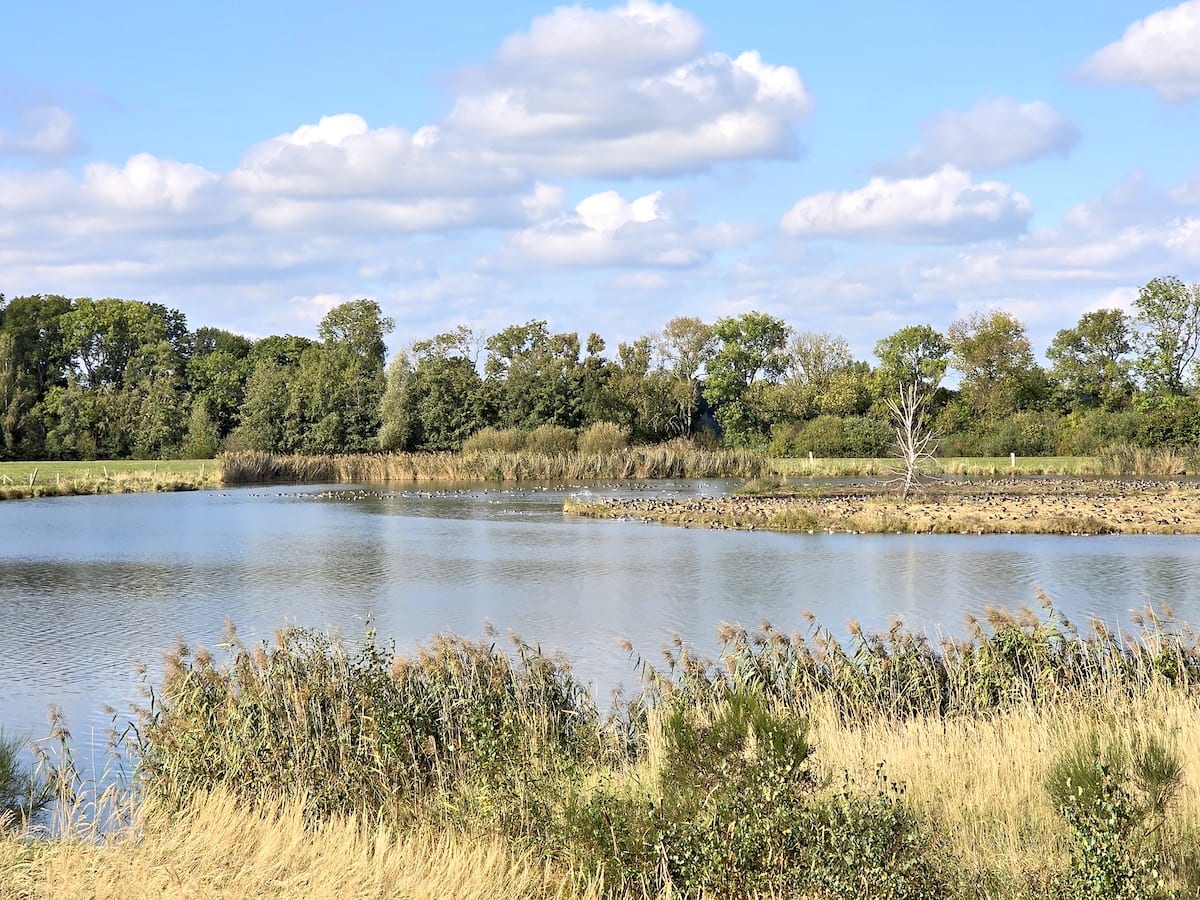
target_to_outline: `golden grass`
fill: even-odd
[[[36,900],[67,897],[124,900],[139,898],[356,898],[479,898],[598,898],[596,888],[579,888],[564,874],[494,838],[417,830],[405,833],[385,824],[350,815],[315,822],[300,801],[253,808],[221,792],[197,797],[181,813],[143,815],[140,825],[97,842],[70,839],[27,842],[12,837],[0,839],[0,896]]]
[[[1045,785],[1053,758],[1096,730],[1129,749],[1138,735],[1160,737],[1182,757],[1184,784],[1167,824],[1166,843],[1176,866],[1186,866],[1200,828],[1200,744],[1191,737],[1200,732],[1200,706],[1180,692],[1165,690],[1131,701],[1103,703],[1091,708],[1063,703],[1043,707],[1019,706],[993,715],[950,718],[924,716],[902,722],[883,719],[860,725],[843,724],[831,707],[814,707],[811,724],[818,751],[815,757],[828,777],[836,779],[848,771],[859,783],[868,784],[881,763],[888,777],[905,784],[907,797],[937,829],[945,857],[956,860],[966,874],[991,871],[1013,880],[1067,865],[1068,848],[1066,828],[1050,802]]]

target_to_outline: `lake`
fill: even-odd
[[[365,486],[294,486],[180,493],[64,498],[0,503],[0,610],[0,725],[6,732],[44,736],[48,703],[60,704],[79,744],[99,740],[110,721],[107,705],[123,710],[138,698],[137,662],[158,682],[163,654],[181,638],[191,644],[217,645],[230,619],[244,639],[264,638],[285,623],[339,631],[353,640],[369,623],[405,650],[443,630],[478,638],[488,625],[566,654],[603,699],[613,686],[635,684],[635,661],[619,646],[623,637],[652,662],[676,632],[703,654],[715,650],[715,631],[723,620],[752,627],[765,620],[784,630],[806,629],[805,609],[840,634],[850,618],[884,629],[894,616],[931,632],[963,633],[965,616],[988,605],[1034,605],[1039,586],[1072,619],[1093,613],[1116,625],[1144,603],[1171,604],[1181,619],[1200,621],[1200,544],[1194,536],[1120,536],[800,535],[691,529],[563,517],[562,500],[571,494],[719,494],[730,484],[714,480],[514,488],[470,486],[461,490],[425,491]]]

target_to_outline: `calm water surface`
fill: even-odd
[[[125,709],[138,698],[135,666],[141,660],[157,682],[163,654],[178,640],[216,645],[230,619],[246,639],[267,637],[282,624],[300,624],[360,637],[367,621],[406,649],[442,630],[481,637],[488,622],[550,649],[565,651],[600,694],[633,682],[634,663],[618,644],[626,637],[649,659],[677,632],[703,653],[714,649],[714,631],[722,621],[805,629],[805,609],[839,632],[850,617],[880,628],[897,615],[914,627],[960,633],[965,615],[991,604],[1032,604],[1040,586],[1067,615],[1097,614],[1114,623],[1147,602],[1172,604],[1181,618],[1200,621],[1200,539],[1191,537],[911,536],[792,535],[711,531],[567,518],[560,512],[564,496],[577,493],[721,493],[728,485],[712,481],[519,489],[483,488],[431,493],[364,487],[256,488],[180,494],[65,498],[0,503],[0,727],[10,732],[45,735],[47,705],[61,704],[78,741],[101,733],[110,721],[105,705]]]

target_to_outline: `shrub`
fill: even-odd
[[[1177,447],[1192,446],[1200,442],[1200,406],[1194,398],[1185,397],[1144,395],[1137,400],[1137,409],[1139,413],[1136,442],[1147,447],[1165,445]]]
[[[507,452],[514,453],[525,449],[526,443],[526,434],[518,429],[499,429],[492,427],[487,427],[473,435],[464,442],[462,449],[462,453]]]
[[[1140,414],[1133,410],[1117,411],[1096,409],[1073,413],[1062,420],[1056,452],[1060,455],[1071,456],[1082,456],[1095,455],[1102,447],[1116,443],[1128,443],[1133,441],[1137,434]]]
[[[576,449],[577,438],[573,430],[559,425],[545,424],[534,429],[526,436],[526,449],[533,452],[555,455],[571,453]]]
[[[1136,900],[1169,895],[1151,844],[1151,838],[1161,830],[1168,807],[1182,784],[1182,766],[1177,755],[1154,737],[1145,739],[1130,753],[1113,743],[1102,745],[1097,735],[1091,734],[1068,747],[1052,764],[1045,787],[1072,834],[1070,872],[1058,895],[1076,900],[1108,898]]]
[[[629,443],[629,429],[616,423],[610,422],[598,422],[591,425],[578,436],[578,449],[581,454],[611,454],[616,453],[627,447]]]
[[[845,454],[845,436],[843,420],[837,416],[821,415],[805,424],[795,438],[794,444],[800,455],[805,455],[810,452],[817,457],[839,457]]]
[[[894,431],[888,423],[876,418],[865,416],[852,416],[844,419],[844,449],[850,456],[869,458],[878,458],[891,456],[895,439]]]

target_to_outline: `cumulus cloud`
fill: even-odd
[[[883,167],[886,174],[918,175],[936,171],[947,164],[968,171],[1000,169],[1055,154],[1066,156],[1078,141],[1080,132],[1073,122],[1042,101],[1020,103],[1008,97],[982,100],[965,111],[945,111],[923,127],[921,143],[901,160]]]
[[[1156,12],[1130,25],[1120,39],[1099,50],[1083,63],[1082,72],[1085,76],[1104,83],[1148,85],[1169,101],[1181,101],[1200,97],[1200,0],[1189,0],[1176,6]]]
[[[55,161],[79,152],[85,147],[77,131],[74,116],[68,111],[58,106],[42,106],[18,111],[14,128],[0,128],[0,155],[24,156],[46,161]]]
[[[338,113],[251,147],[228,178],[233,186],[250,194],[319,197],[389,196],[393,197],[466,196],[520,189],[528,182],[527,176],[485,158],[481,153],[446,147],[436,126],[428,126],[411,133],[399,127],[371,128],[362,116]]]
[[[550,174],[594,176],[674,175],[705,170],[722,161],[788,157],[798,152],[792,126],[809,112],[812,102],[797,70],[767,63],[753,50],[734,56],[702,49],[702,29],[692,17],[670,5],[632,0],[624,6],[601,11],[564,6],[535,21],[530,31],[507,39],[488,67],[466,80],[441,131],[459,147],[484,146],[495,161]]]
[[[656,192],[627,201],[613,190],[587,196],[570,212],[537,226],[517,232],[510,240],[510,266],[532,261],[554,266],[603,266],[624,265],[657,268],[690,268],[707,261],[716,250],[743,242],[753,236],[750,231],[726,225],[708,227],[675,218],[665,205],[663,192]]]
[[[965,243],[1022,232],[1033,213],[1032,201],[1002,182],[974,182],[969,174],[952,166],[947,166],[925,177],[896,179],[875,177],[859,190],[821,193],[800,200],[784,216],[780,225],[787,234],[798,237],[905,243]]]
[[[123,211],[164,211],[183,213],[193,207],[204,190],[215,185],[220,177],[198,165],[159,159],[150,154],[142,153],[130,158],[121,169],[107,163],[92,163],[85,168],[82,187],[85,194],[96,201],[100,206]]]
[[[668,3],[658,4],[644,0],[630,0],[625,6],[602,11],[575,6],[557,8],[550,14],[535,18],[528,32],[511,36],[503,42],[495,57],[495,65],[519,69],[539,70],[544,65],[564,65],[620,73],[651,72],[658,68],[678,64],[697,54],[701,48],[704,32],[699,22],[691,15]]]

